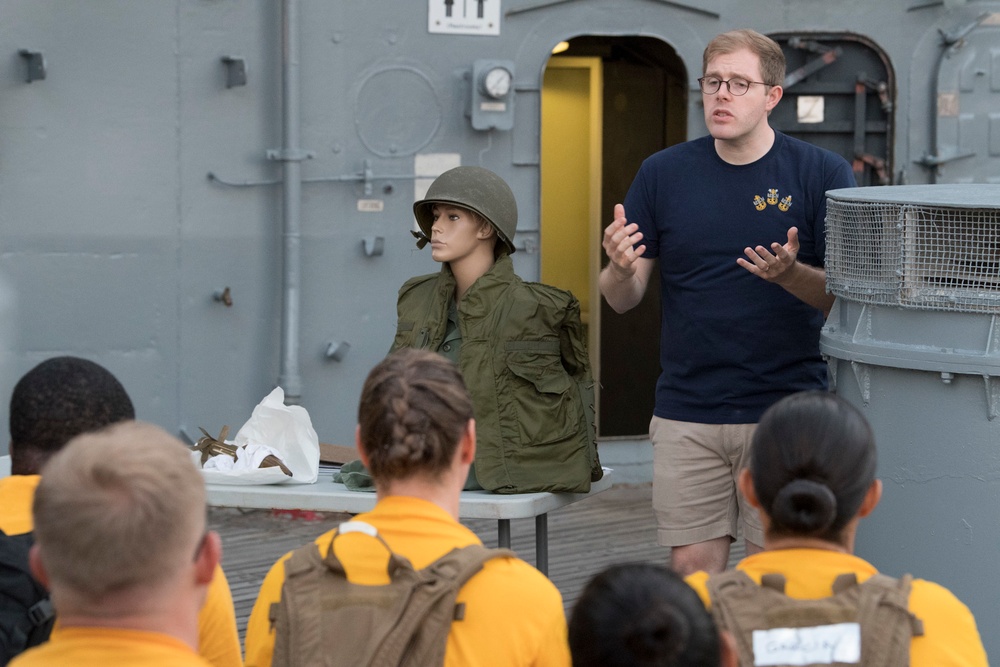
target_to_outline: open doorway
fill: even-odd
[[[655,384],[659,371],[660,298],[658,281],[653,279],[641,304],[623,316],[613,312],[598,294],[597,277],[607,259],[601,248],[603,229],[610,222],[614,204],[622,201],[642,161],[652,153],[687,139],[687,76],[685,66],[672,47],[656,38],[636,36],[580,36],[569,41],[567,49],[550,57],[542,87],[541,161],[541,280],[572,291],[582,303],[598,387],[597,426],[601,439],[646,437],[653,409]]]

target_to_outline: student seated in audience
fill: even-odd
[[[876,508],[882,493],[882,484],[876,477],[876,447],[873,432],[861,412],[842,398],[824,391],[796,393],[777,402],[765,412],[754,435],[749,466],[740,473],[738,485],[750,505],[760,510],[765,536],[763,552],[744,558],[736,567],[737,572],[711,576],[701,571],[686,578],[711,608],[720,627],[734,634],[743,664],[825,664],[810,653],[808,661],[772,662],[755,652],[780,648],[790,651],[783,659],[805,659],[801,652],[811,646],[860,647],[851,658],[836,660],[866,665],[908,664],[914,667],[953,665],[984,666],[988,664],[976,623],[969,609],[944,587],[922,579],[908,581],[877,577],[877,568],[853,554],[858,523]],[[797,606],[797,614],[786,613],[779,631],[795,625],[794,616],[802,620],[809,609],[827,609],[823,602],[833,596],[862,590],[867,581],[872,598],[901,596],[894,609],[871,604],[872,609],[889,610],[885,615],[861,613],[844,623],[808,623],[795,645],[778,642],[753,644],[741,632],[764,616],[755,609],[747,609],[745,620],[738,620],[734,591],[756,595],[766,588],[770,600],[818,601]],[[899,654],[892,658],[893,648],[881,645],[899,631]],[[873,652],[887,650],[885,659],[873,659]],[[783,587],[784,596],[775,598],[776,590]]]
[[[204,482],[185,445],[158,427],[133,420],[75,438],[49,460],[35,492],[33,506],[35,542],[28,558],[35,577],[50,589],[58,621],[48,641],[21,654],[10,663],[14,667],[50,667],[72,665],[147,667],[208,667],[212,664],[197,654],[199,631],[198,615],[222,554],[219,534],[207,530]]]
[[[375,481],[377,501],[374,509],[352,520],[373,526],[392,552],[409,560],[413,567],[420,570],[454,549],[480,543],[478,536],[458,522],[459,499],[477,448],[471,399],[457,366],[434,352],[407,348],[389,355],[370,372],[362,390],[356,434],[357,450]],[[458,592],[457,603],[465,609],[460,620],[452,621],[444,650],[444,664],[450,666],[569,666],[565,616],[559,592],[547,578],[525,562],[509,556],[491,559]],[[246,643],[247,666],[271,666],[276,637],[269,617],[273,604],[280,601],[286,576],[286,555],[267,573],[247,626]],[[338,537],[334,551],[352,583],[372,585],[387,583],[387,549],[370,535],[347,533]],[[331,531],[314,540],[325,559],[336,531]],[[350,657],[352,648],[350,639],[337,639],[336,648]]]
[[[43,468],[51,457],[58,452],[74,437],[116,423],[135,419],[134,405],[124,387],[112,373],[97,363],[73,356],[49,358],[35,366],[20,379],[12,392],[9,414],[11,476],[0,480],[0,529],[9,535],[33,531],[31,507]],[[242,667],[242,658],[233,602],[228,582],[220,566],[213,577],[205,605],[199,616],[199,653],[216,667]]]
[[[674,572],[658,565],[638,563],[609,566],[588,583],[574,607],[569,624],[569,641],[574,667],[736,667],[737,661],[731,637],[719,631],[697,594]]]

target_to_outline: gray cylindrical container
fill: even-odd
[[[821,335],[820,347],[830,364],[831,387],[864,412],[875,430],[884,495],[878,509],[860,524],[855,552],[889,575],[908,573],[945,585],[968,605],[975,615],[988,653],[1000,657],[1000,578],[997,573],[1000,550],[1000,185],[877,186],[828,191],[826,272],[828,288],[838,297]]]

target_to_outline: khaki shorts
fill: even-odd
[[[741,519],[744,538],[759,546],[763,545],[763,531],[757,511],[748,505],[735,484],[740,471],[748,463],[751,439],[757,424],[702,424],[668,420],[653,416],[650,426],[650,436],[653,446],[653,506],[657,519],[659,544],[665,546],[679,546],[699,543],[725,536],[735,540]]]

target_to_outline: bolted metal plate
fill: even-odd
[[[358,135],[365,147],[375,154],[384,157],[405,156],[414,154],[429,143],[435,136],[442,121],[442,107],[438,96],[427,76],[415,68],[404,66],[393,66],[371,73],[364,79],[355,104],[355,122]]]

